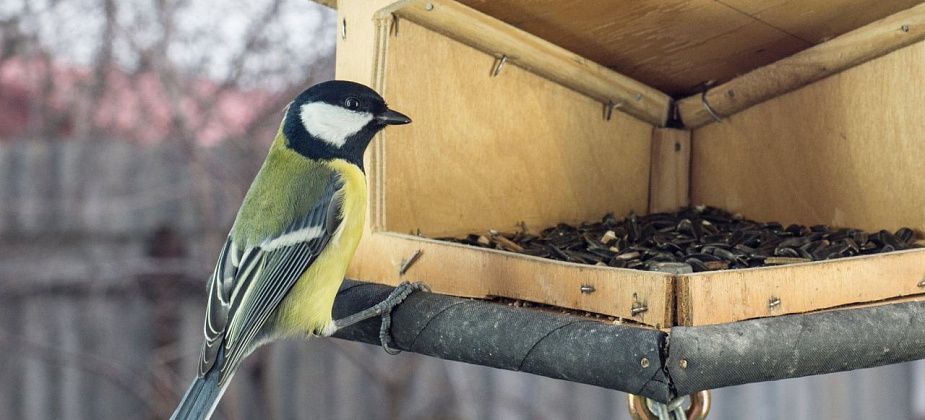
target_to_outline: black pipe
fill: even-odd
[[[702,390],[755,382],[760,382],[873,367],[925,358],[925,302],[906,302],[864,308],[840,310],[819,313],[781,316],[717,325],[694,327],[674,327],[671,331],[668,365],[669,373],[677,392],[682,395]]]
[[[669,400],[670,392],[662,361],[666,334],[657,330],[605,323],[544,310],[517,308],[497,303],[422,292],[416,292],[393,311],[391,330],[395,348],[440,358],[529,373],[627,392],[663,401]],[[334,317],[340,318],[367,308],[384,299],[392,289],[386,286],[349,281],[344,282],[334,306]],[[379,345],[380,318],[374,318],[338,332],[335,337]]]
[[[873,307],[781,316],[699,327],[673,327],[669,335],[661,331],[625,325],[613,325],[539,309],[516,308],[496,303],[429,293],[415,292],[393,312],[392,334],[397,348],[431,356],[492,367],[525,372],[627,392],[666,402],[676,396],[727,386],[867,368],[925,358],[925,302],[893,303]],[[393,288],[380,285],[346,281],[334,306],[335,317],[339,318],[369,307],[385,298]],[[339,332],[336,337],[378,345],[380,319],[376,318]]]

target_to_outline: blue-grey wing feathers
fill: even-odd
[[[217,264],[209,282],[209,294],[204,330],[205,338],[200,356],[199,377],[205,377],[221,358],[219,383],[223,384],[241,361],[253,348],[259,338],[263,328],[290,289],[325,247],[340,223],[340,201],[336,195],[343,185],[337,174],[332,174],[323,192],[307,214],[295,221],[284,231],[257,244],[237,244],[230,235],[222,250]]]

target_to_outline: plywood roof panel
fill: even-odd
[[[555,1],[551,0],[460,0],[465,4],[670,94],[680,96],[693,93],[707,80],[723,82],[737,75],[770,63],[838,35],[917,4],[922,1],[901,0],[608,0]]]
[[[922,2],[921,0],[885,0],[875,1],[853,0],[833,0],[817,1],[795,0],[723,0],[724,4],[774,27],[814,44],[823,42],[843,33],[902,10],[910,8]]]

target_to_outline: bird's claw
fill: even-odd
[[[430,288],[422,282],[410,282],[406,281],[399,284],[384,301],[380,302],[382,313],[379,337],[383,350],[390,355],[396,355],[401,352],[391,346],[392,340],[390,331],[391,323],[391,313],[394,308],[405,300],[410,295],[415,291],[423,291],[430,292]]]

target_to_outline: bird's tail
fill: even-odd
[[[220,383],[221,373],[221,368],[224,363],[224,353],[220,351],[214,364],[207,374],[201,377],[197,376],[192,383],[182,398],[176,410],[169,420],[206,420],[210,418],[217,406],[220,399],[230,382],[232,372],[227,372],[224,383]]]

